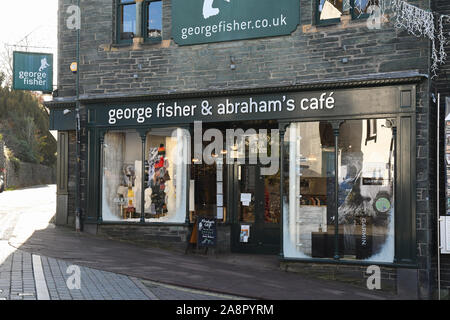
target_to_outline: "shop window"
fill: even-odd
[[[145,1],[145,28],[144,37],[151,41],[160,41],[162,36],[162,1]]]
[[[283,202],[284,220],[284,256],[290,258],[338,258],[342,260],[354,259],[378,262],[394,262],[394,167],[395,141],[389,121],[385,119],[347,120],[340,126],[337,145],[338,167],[335,171],[336,144],[333,130],[330,124],[323,122],[292,123],[287,130],[284,143],[285,153],[285,181]],[[336,224],[336,193],[337,197],[338,219]]]
[[[102,207],[102,220],[107,221],[134,220],[139,221],[140,215],[140,203],[141,189],[140,184],[142,177],[141,170],[142,162],[141,139],[138,133],[134,131],[110,131],[105,134],[103,148]]]
[[[136,33],[136,2],[127,0],[120,0],[118,4],[118,25],[119,33],[118,37],[120,42],[132,41]]]
[[[339,233],[343,240],[344,259],[350,259],[367,260],[381,262],[393,262],[394,256],[394,199],[393,195],[394,185],[394,138],[388,121],[384,119],[371,119],[369,120],[355,120],[347,121],[341,125],[339,137],[339,166],[338,170],[339,176],[339,193],[338,197],[339,209]]]
[[[145,173],[144,179],[145,191],[145,218],[146,222],[159,222],[184,223],[186,219],[187,167],[190,155],[188,148],[190,142],[188,135],[184,130],[175,128],[155,128],[148,133],[146,138]]]
[[[153,129],[146,135],[144,169],[144,174],[142,174],[142,138],[136,131],[111,131],[105,134],[103,148],[102,207],[102,221],[119,221],[140,222],[143,216],[146,222],[159,222],[184,223],[186,218],[186,197],[187,191],[186,180],[187,160],[190,153],[188,149],[189,143],[189,136],[180,128],[162,128],[160,129]],[[144,199],[142,199],[142,184],[144,188]],[[144,214],[141,213],[143,200],[144,204]]]
[[[284,142],[287,153],[285,157],[285,175],[284,220],[284,257],[301,258],[321,258],[334,256],[334,245],[335,225],[334,218],[335,180],[334,159],[335,155],[333,129],[327,122],[306,122],[304,123],[294,123],[289,126],[285,136]]]

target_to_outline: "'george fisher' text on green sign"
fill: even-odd
[[[180,45],[185,45],[256,38],[289,34],[296,30],[299,23],[300,11],[298,0],[180,0],[172,0],[172,31],[175,42]]]
[[[53,92],[53,55],[45,53],[35,53],[14,51],[13,56],[13,89],[18,90],[40,91],[45,92]]]

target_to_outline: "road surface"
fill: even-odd
[[[56,210],[56,185],[47,185],[0,193],[0,300],[203,300],[240,299],[237,297],[190,289],[143,280],[128,276],[81,266],[74,266],[63,260],[32,254],[19,249],[35,231],[55,227],[51,222]]]

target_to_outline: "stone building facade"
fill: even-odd
[[[414,189],[399,189],[398,200],[407,203],[406,229],[396,229],[396,240],[409,258],[396,263],[381,263],[383,281],[399,293],[408,293],[423,300],[436,297],[436,183],[436,152],[434,148],[436,115],[431,93],[433,87],[447,96],[449,88],[447,80],[430,80],[430,43],[425,39],[416,37],[394,27],[392,21],[384,22],[380,29],[369,29],[366,18],[356,18],[350,10],[344,11],[339,20],[329,24],[317,23],[318,2],[314,0],[299,0],[300,19],[296,30],[287,35],[179,46],[173,39],[173,0],[162,0],[161,38],[156,42],[149,42],[139,36],[126,43],[119,41],[120,21],[117,0],[81,0],[80,59],[79,69],[81,112],[81,162],[80,197],[83,214],[84,230],[142,242],[164,242],[181,248],[186,245],[192,230],[192,221],[187,217],[185,222],[166,225],[149,223],[135,224],[128,222],[113,223],[98,218],[100,209],[102,180],[94,166],[104,150],[92,146],[105,144],[104,135],[107,130],[104,126],[94,127],[91,112],[96,106],[121,105],[143,101],[183,99],[200,99],[204,97],[218,97],[277,92],[305,92],[321,90],[347,90],[354,97],[348,101],[359,101],[357,88],[367,89],[370,98],[376,100],[376,94],[370,94],[372,89],[397,88],[403,92],[412,92],[412,96],[404,98],[411,104],[406,118],[402,118],[404,110],[400,109],[397,120],[410,119],[402,128],[413,134],[408,138],[408,132],[398,133],[405,145],[397,145],[399,161],[408,162],[411,158],[411,181],[404,172],[399,179]],[[76,60],[76,31],[67,28],[68,8],[76,3],[71,0],[59,0],[58,90],[52,102],[48,103],[54,113],[74,108],[76,98],[75,75],[69,71],[69,65]],[[67,158],[59,167],[59,172],[65,172],[67,179],[58,179],[61,188],[58,213],[60,224],[74,225],[76,185],[75,164],[75,131],[69,127],[63,130]],[[314,261],[324,273],[340,270],[365,283],[364,262],[339,263],[329,260]],[[306,260],[289,259],[281,252],[281,265],[288,270],[310,270],[313,265]],[[222,249],[229,252],[234,225],[224,223],[218,226],[218,241],[224,244]],[[419,0],[410,3],[424,9],[447,10],[440,2]],[[354,115],[371,112],[361,105]],[[385,114],[392,112],[380,112],[380,118]],[[414,196],[402,196],[408,192]]]

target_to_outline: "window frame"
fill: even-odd
[[[151,3],[160,1],[162,7],[163,1],[161,0],[144,0],[142,3],[141,15],[138,17],[136,14],[136,25],[138,25],[138,19],[140,19],[141,30],[140,31],[145,43],[160,43],[162,40],[162,34],[160,37],[152,38],[148,37],[148,32],[147,34],[148,26],[148,8]],[[138,5],[135,0],[124,0],[123,2],[120,0],[116,0],[116,43],[121,44],[132,44],[134,37],[130,39],[121,39],[121,32],[123,20],[122,7],[129,5]],[[162,27],[162,10],[161,13],[161,33],[163,32]]]
[[[142,14],[142,33],[144,40],[144,42],[151,43],[160,43],[162,40],[163,25],[162,21],[163,15],[163,1],[161,0],[145,0],[143,1]],[[152,2],[161,2],[161,35],[160,37],[152,38],[148,37],[148,28],[149,12],[148,8]]]
[[[133,38],[129,39],[121,39],[121,31],[122,21],[123,19],[121,7],[125,7],[127,5],[133,5],[131,4],[137,5],[135,0],[124,0],[124,3],[120,0],[116,0],[116,42],[119,44],[130,44],[133,42]],[[136,17],[136,21],[137,19],[139,17]]]
[[[286,257],[284,254],[284,238],[281,242],[282,252],[282,261],[300,261],[314,263],[328,263],[364,265],[368,265],[373,264],[390,266],[403,265],[413,265],[416,261],[416,256],[410,261],[405,263],[399,255],[403,255],[397,244],[401,238],[401,230],[398,230],[399,208],[401,205],[401,199],[397,196],[398,192],[397,189],[401,181],[400,172],[401,168],[398,167],[398,161],[400,161],[401,155],[398,148],[402,138],[397,130],[397,125],[395,125],[395,131],[393,131],[394,150],[394,179],[393,186],[394,214],[392,215],[394,226],[394,231],[393,235],[394,241],[394,254],[392,262],[361,259],[352,259],[340,254],[341,246],[338,242],[341,234],[340,229],[341,223],[337,224],[332,233],[334,240],[333,250],[338,256],[325,258],[313,257]],[[395,123],[398,116],[387,115],[374,115],[362,117],[341,117],[335,120],[331,119],[321,119],[317,118],[309,119],[295,119],[280,122],[280,127],[285,133],[291,124],[298,123],[318,122],[323,121],[332,124],[333,122],[338,126],[337,133],[337,140],[334,141],[334,147],[337,148],[340,142],[342,124],[349,121],[381,120],[385,119]],[[280,139],[280,143],[283,150],[282,154],[280,154],[281,168],[285,168],[285,162],[289,157],[289,142],[284,141],[284,134]],[[283,190],[281,191],[282,199],[286,197],[286,192],[289,192],[289,187],[285,187],[286,180],[281,181]],[[337,158],[335,158],[334,169],[336,180],[339,176],[339,166],[337,166]],[[283,208],[281,214],[281,223],[284,224],[286,212]],[[335,184],[334,188],[336,200],[338,196],[339,187]],[[282,228],[283,237],[285,232]],[[281,169],[283,174],[285,169]]]
[[[89,145],[91,152],[97,152],[96,156],[93,160],[96,164],[96,170],[93,174],[93,178],[96,179],[94,187],[97,193],[92,200],[93,202],[97,201],[95,211],[96,218],[92,219],[96,224],[101,225],[148,225],[171,226],[189,225],[189,204],[191,163],[183,163],[186,172],[184,179],[186,184],[184,196],[186,200],[185,205],[185,222],[148,221],[150,220],[145,218],[145,209],[143,216],[141,211],[141,221],[130,221],[126,219],[116,220],[104,220],[103,213],[103,192],[104,188],[103,181],[103,169],[105,164],[104,149],[105,144],[104,140],[107,133],[135,132],[140,136],[140,140],[143,145],[147,146],[147,137],[152,129],[167,128],[174,128],[186,130],[190,132],[190,126],[182,123],[180,124],[157,124],[140,128],[139,126],[129,125],[116,127],[96,128],[95,131],[98,138]],[[141,208],[145,207],[145,197],[141,197],[141,201],[135,205]],[[141,153],[141,159],[136,159],[145,163],[146,159],[145,153]],[[141,179],[141,186],[144,187],[144,179]],[[190,144],[188,143],[188,150],[190,150]]]
[[[320,14],[318,9],[321,0],[316,0],[315,3],[315,8],[314,12],[315,16],[315,25],[320,26],[324,26],[333,25],[337,24],[341,22],[341,18],[337,18],[322,20],[320,20]],[[371,14],[366,13],[359,15],[356,14],[355,5],[355,0],[350,0],[350,12],[352,21],[357,20],[362,20],[366,19],[371,16],[369,15]]]

